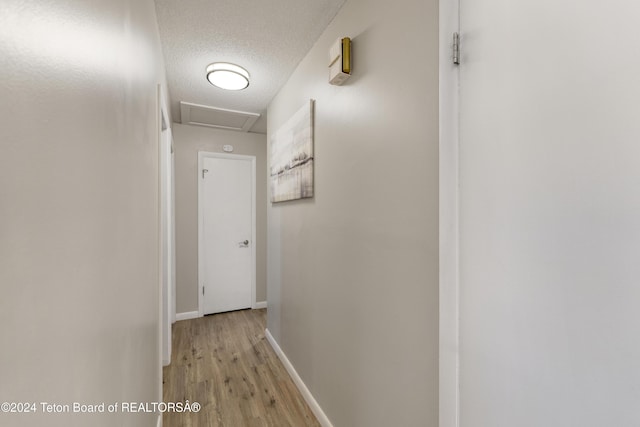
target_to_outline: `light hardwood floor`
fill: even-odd
[[[313,414],[265,338],[266,309],[241,311],[212,315],[201,318],[176,322],[173,327],[172,363],[163,369],[163,402],[198,402],[203,406],[199,413],[163,413],[163,427],[206,427],[213,426],[236,427],[255,427],[259,426],[288,427],[320,426]]]

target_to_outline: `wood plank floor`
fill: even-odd
[[[321,426],[318,422],[264,336],[266,320],[266,309],[240,311],[218,314],[196,319],[176,322],[173,327],[172,363],[163,369],[163,402],[198,402],[203,406],[199,413],[163,413],[163,427],[206,427],[213,426],[236,427],[256,427],[260,426],[287,427]]]

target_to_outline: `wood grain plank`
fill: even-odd
[[[176,322],[173,326],[172,359],[171,364],[163,369],[163,397],[165,402],[198,402],[203,406],[199,413],[164,413],[162,424],[166,427],[216,426],[225,427],[319,427],[320,425],[264,336],[266,321],[266,309],[231,312]]]

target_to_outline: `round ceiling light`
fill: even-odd
[[[213,85],[220,88],[228,90],[242,90],[249,86],[249,74],[247,70],[235,64],[218,62],[210,64],[206,69],[207,75],[207,80]]]

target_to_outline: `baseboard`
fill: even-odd
[[[190,311],[192,312],[176,313],[176,321],[186,320],[191,319],[198,318],[199,316],[199,312],[197,311]]]
[[[265,331],[265,336],[279,358],[305,400],[318,420],[322,427],[333,427],[333,426],[329,419],[323,411],[294,368],[280,347],[267,328]]]
[[[267,308],[267,301],[259,301],[261,302],[256,302],[253,308],[256,309],[262,309]]]

